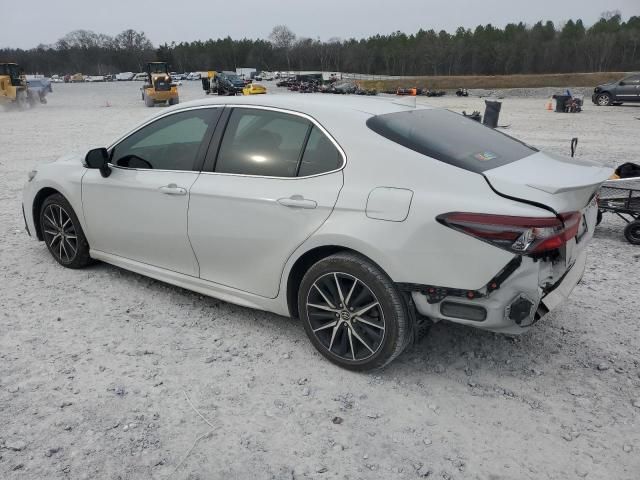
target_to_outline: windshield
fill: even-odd
[[[478,173],[508,164],[533,154],[537,150],[511,137],[451,111],[436,109],[418,109],[409,111],[380,115],[369,118],[366,125],[375,132],[392,141],[420,153],[445,163]]]
[[[5,65],[0,65],[0,75],[7,75],[11,77],[12,78],[18,78],[20,75],[20,69],[18,65],[14,64],[3,64]]]
[[[622,82],[627,83],[640,83],[640,74],[632,74],[634,75],[630,75],[622,79]]]
[[[167,69],[165,64],[161,63],[151,63],[153,64],[149,64],[149,71],[152,73],[166,73]]]

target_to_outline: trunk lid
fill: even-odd
[[[604,181],[608,179],[613,172],[612,168],[604,167],[595,163],[556,155],[549,153],[537,152],[529,156],[503,166],[484,171],[483,174],[491,186],[497,193],[518,200],[542,204],[557,213],[563,213],[583,210]]]

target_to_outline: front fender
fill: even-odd
[[[72,207],[81,224],[82,229],[86,232],[86,224],[82,207],[82,178],[86,170],[80,162],[59,161],[38,166],[35,178],[27,183],[23,190],[23,203],[26,221],[30,232],[36,237],[39,230],[36,225],[39,214],[39,206],[49,194],[57,192],[64,196]]]

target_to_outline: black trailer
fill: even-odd
[[[605,212],[612,213],[623,219],[627,224],[624,230],[624,234],[626,238],[631,244],[640,245],[640,177],[607,181],[599,190],[598,203],[598,225],[600,222]]]

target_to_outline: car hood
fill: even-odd
[[[618,84],[618,82],[610,82],[608,83],[602,84],[597,86],[596,88],[601,89],[611,88],[617,86]]]

